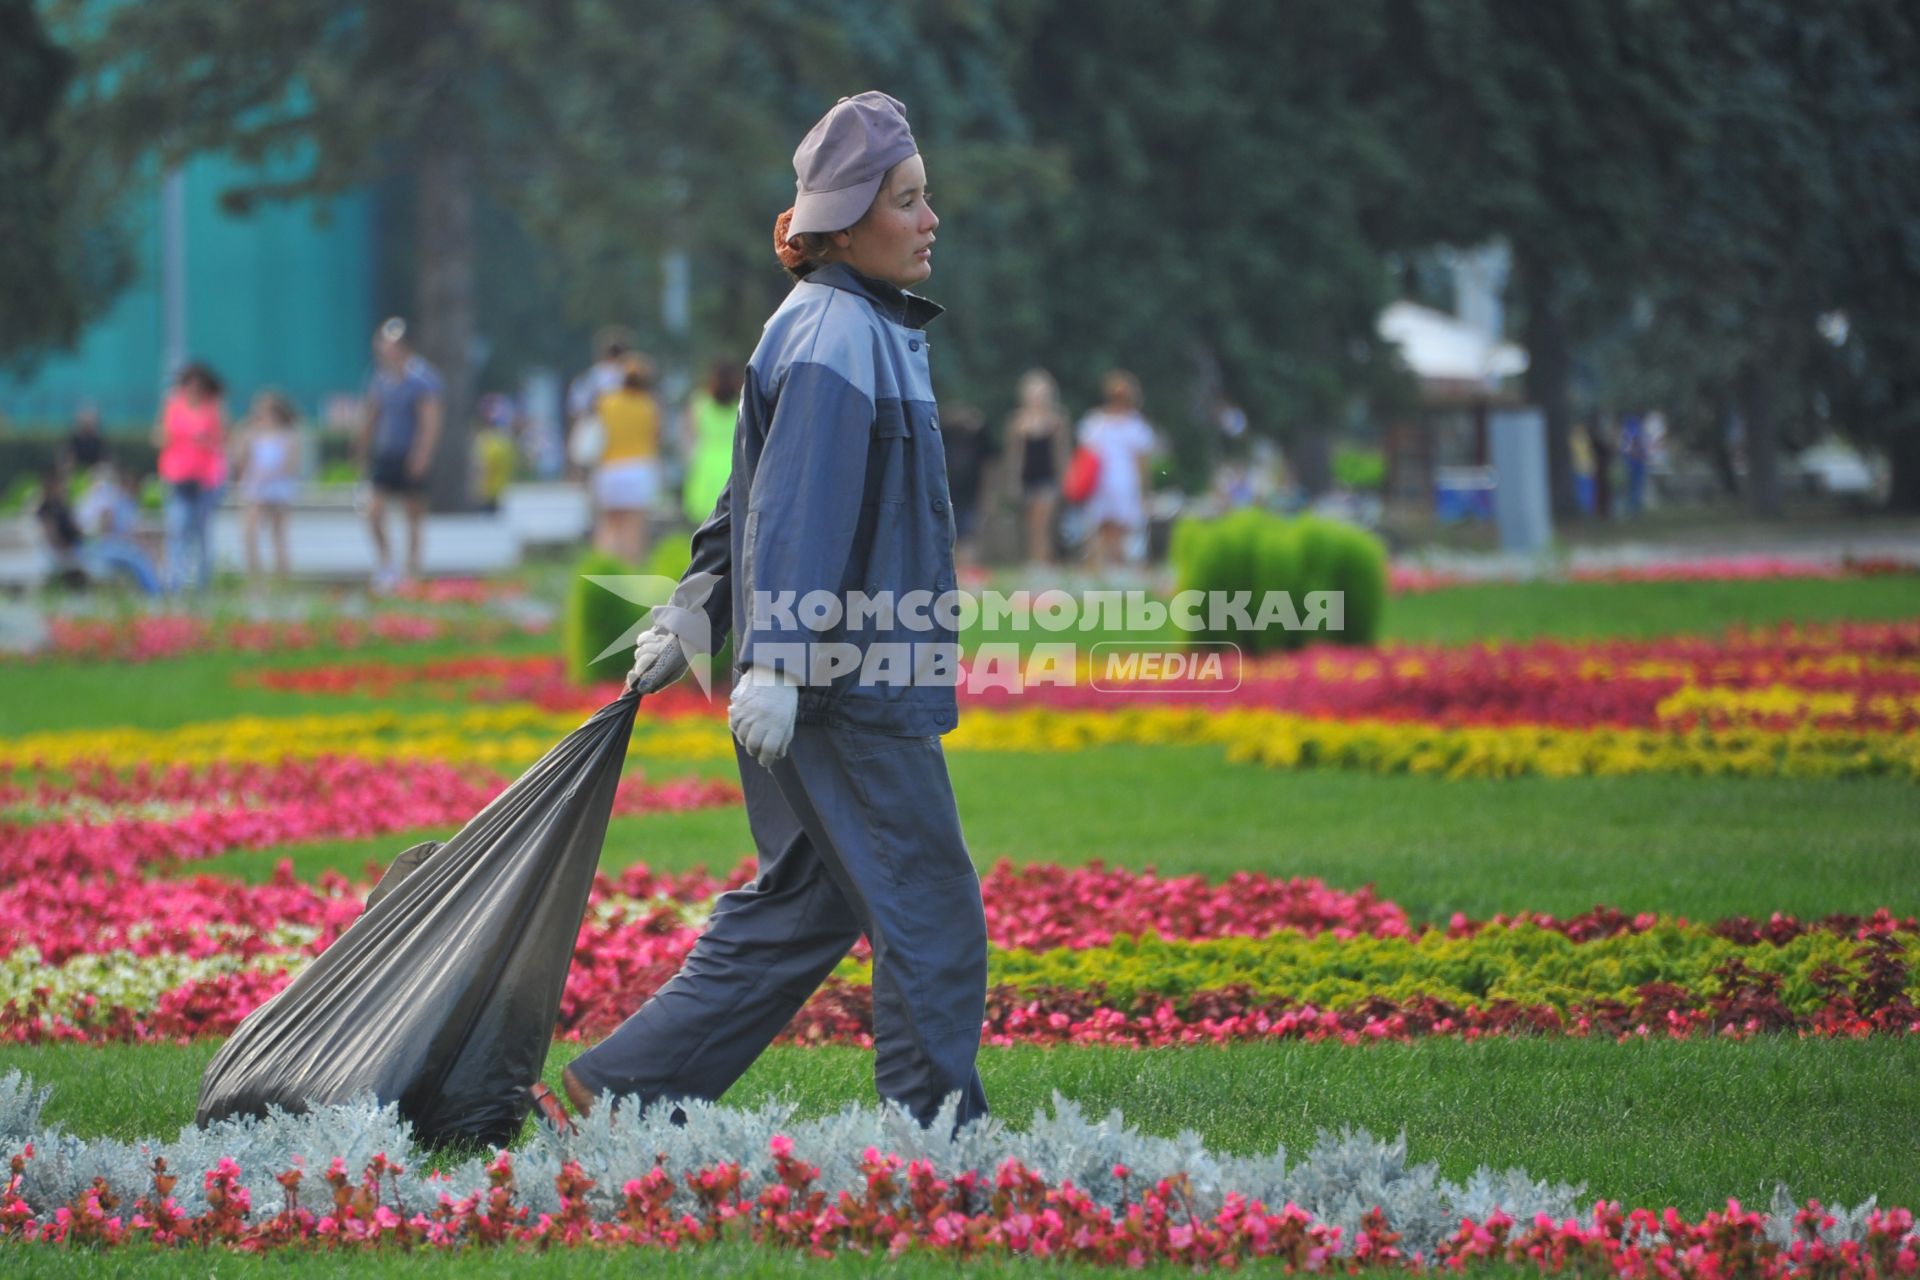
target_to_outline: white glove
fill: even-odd
[[[625,688],[645,695],[653,693],[679,679],[688,670],[688,663],[680,639],[671,632],[655,626],[642,633],[636,642],[634,665],[626,677]]]
[[[734,736],[763,767],[769,767],[787,754],[793,735],[797,712],[799,678],[787,672],[755,667],[742,674],[734,688],[729,703],[729,724]]]

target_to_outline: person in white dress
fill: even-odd
[[[1100,459],[1097,483],[1082,513],[1089,532],[1087,558],[1096,574],[1126,561],[1129,540],[1146,525],[1145,500],[1150,481],[1150,459],[1156,445],[1153,431],[1140,413],[1141,396],[1139,383],[1130,372],[1115,369],[1102,378],[1103,404],[1084,415],[1077,428],[1077,442],[1093,451]]]
[[[297,496],[299,463],[298,415],[291,402],[277,391],[262,391],[255,396],[238,448],[238,486],[244,502],[243,537],[248,582],[258,583],[261,577],[260,536],[263,526],[271,540],[275,579],[284,582],[290,577],[287,527],[289,507]]]

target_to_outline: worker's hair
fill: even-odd
[[[806,232],[790,237],[787,231],[795,211],[790,207],[777,218],[774,230],[775,252],[782,265],[794,279],[802,279],[826,262],[833,246],[832,233]]]

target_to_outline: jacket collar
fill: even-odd
[[[817,268],[805,277],[805,281],[840,289],[866,298],[887,318],[910,329],[923,329],[930,321],[943,313],[944,308],[923,297],[900,289],[890,283],[859,273],[842,262],[833,262]]]

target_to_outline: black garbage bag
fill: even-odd
[[[196,1121],[340,1102],[365,1092],[398,1106],[425,1145],[464,1141],[501,1145],[515,1137],[529,1108],[528,1088],[541,1074],[608,823],[639,699],[630,693],[605,706],[519,778],[441,847],[432,841],[406,850],[384,876],[363,915],[281,991],[246,1018],[214,1058],[203,1076]]]

